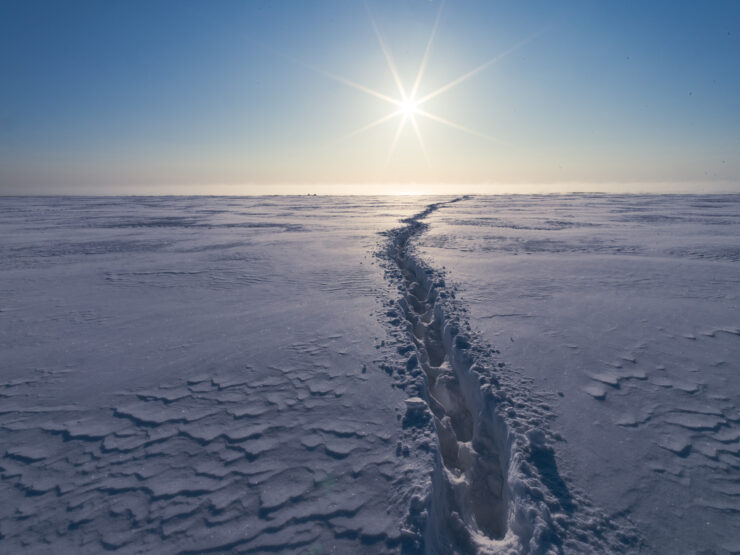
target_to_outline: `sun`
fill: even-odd
[[[401,102],[400,108],[402,113],[405,118],[413,117],[417,110],[417,106],[416,101],[412,98],[407,98]]]
[[[351,80],[307,64],[299,63],[304,66],[328,77],[393,105],[393,111],[384,116],[353,131],[342,138],[347,139],[396,118],[400,119],[386,159],[387,166],[390,162],[401,135],[408,123],[412,127],[428,166],[431,167],[431,162],[425,146],[417,120],[423,118],[484,139],[507,144],[494,138],[424,110],[422,105],[455,87],[507,56],[525,44],[535,39],[539,33],[529,37],[454,80],[423,96],[418,94],[439,25],[444,2],[441,2],[432,31],[413,85],[409,90],[405,88],[386,44],[368,8],[368,13],[374,31],[398,90],[398,96],[393,97]]]

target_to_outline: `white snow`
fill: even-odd
[[[314,197],[0,198],[0,451],[0,551],[42,553],[259,551],[360,553],[733,552],[740,546],[738,469],[740,452],[740,284],[740,199],[736,196],[645,196],[572,195],[444,198],[402,197]]]
[[[8,198],[0,200],[0,497],[0,551],[46,553],[98,552],[106,548],[159,553],[229,548],[364,552],[399,551],[410,498],[426,489],[433,462],[429,452],[396,448],[407,441],[399,422],[406,410],[406,396],[378,365],[400,358],[388,334],[384,305],[395,296],[372,255],[384,231],[423,206],[421,199],[375,198]]]
[[[565,195],[547,196],[478,197],[446,206],[426,218],[430,228],[420,237],[418,255],[433,267],[446,269],[445,278],[468,311],[468,323],[501,352],[500,358],[546,396],[556,418],[548,427],[562,438],[554,446],[558,468],[573,490],[579,490],[615,518],[633,522],[651,553],[734,552],[740,539],[740,513],[738,441],[740,430],[740,196],[639,196]]]

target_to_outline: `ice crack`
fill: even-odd
[[[412,397],[407,400],[405,424],[428,428],[436,438],[435,466],[424,508],[413,502],[408,518],[414,522],[414,511],[427,515],[423,525],[424,548],[427,553],[538,553],[563,552],[564,546],[576,550],[611,549],[638,545],[634,536],[622,534],[602,516],[596,514],[580,496],[575,496],[559,475],[546,422],[551,415],[543,402],[495,359],[498,352],[484,344],[470,328],[459,302],[440,272],[429,267],[416,253],[412,241],[428,228],[422,220],[444,206],[468,199],[464,197],[432,204],[402,223],[406,224],[387,233],[388,240],[380,255],[387,269],[387,275],[401,293],[394,310],[386,311],[392,326],[403,331],[395,334],[401,344],[397,352],[408,357],[405,367],[396,369],[399,382]],[[580,529],[576,539],[569,538],[570,529]]]

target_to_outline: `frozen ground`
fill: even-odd
[[[533,379],[532,388],[546,394],[556,418],[549,428],[559,440],[554,447],[559,470],[572,490],[584,491],[600,507],[633,523],[644,538],[647,551],[665,553],[740,553],[740,196],[570,196],[472,198],[441,208],[426,219],[430,228],[420,237],[418,255],[433,267],[446,269],[445,277],[468,314],[468,323],[501,352],[501,359],[524,377]]]
[[[0,552],[75,553],[120,548],[127,552],[181,552],[236,548],[247,551],[377,552],[398,550],[410,499],[417,488],[424,489],[432,463],[430,452],[404,450],[400,421],[406,396],[378,364],[400,358],[388,337],[383,305],[392,294],[373,256],[381,231],[397,225],[398,217],[414,213],[420,200],[311,198],[5,199],[0,200],[0,375],[0,434],[2,478],[0,485]]]
[[[738,284],[740,201],[737,197],[572,197],[457,198],[453,199],[289,197],[245,198],[8,198],[0,200],[0,404],[0,552],[124,552],[283,551],[312,553],[447,552],[718,552],[738,550],[739,358]]]

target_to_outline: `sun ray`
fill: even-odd
[[[418,124],[414,115],[412,114],[410,117],[411,121],[421,149],[427,164],[427,165],[431,170],[431,162],[423,140]]]
[[[441,94],[458,85],[499,61],[503,59],[515,51],[536,38],[541,33],[537,33],[516,44],[504,52],[492,58],[474,69],[441,87],[416,101],[417,105],[424,103]]]
[[[401,114],[403,110],[397,110],[372,122],[349,133],[338,139],[338,142],[346,140],[379,125],[380,125]]]
[[[314,66],[292,56],[259,42],[253,43],[279,57],[289,61],[306,69],[313,71],[338,82],[395,105],[401,107],[401,101],[344,77],[332,73],[316,66]]]
[[[349,79],[304,62],[261,43],[255,44],[291,62],[374,97],[396,106],[394,111],[350,132],[337,140],[337,142],[348,139],[400,116],[400,120],[396,129],[387,157],[385,167],[389,166],[407,122],[410,120],[428,167],[431,168],[431,161],[416,116],[421,116],[470,135],[510,146],[505,142],[421,109],[420,105],[446,92],[474,76],[538,37],[541,33],[537,33],[522,41],[470,71],[419,99],[416,98],[423,79],[437,34],[446,0],[441,0],[428,42],[412,87],[407,94],[389,49],[366,2],[365,7],[374,32],[399,92],[399,98],[395,98]]]
[[[389,50],[380,32],[366,2],[365,7],[371,22],[373,29],[392,75],[401,95],[404,100],[407,96],[398,72]]]
[[[305,64],[306,67],[322,74],[334,80],[361,91],[392,104],[400,106],[402,102],[398,100],[350,80],[315,67]]]
[[[416,113],[422,116],[437,122],[474,136],[508,146],[511,146],[505,142],[472,129],[436,115],[417,108]]]
[[[410,98],[415,98],[426,68],[426,67],[433,43],[435,39],[445,1],[443,0],[440,4],[432,31],[415,81],[410,94]]]
[[[398,126],[387,157],[385,167],[389,165],[394,152],[402,131],[405,126],[407,116],[404,114],[401,119]]]

